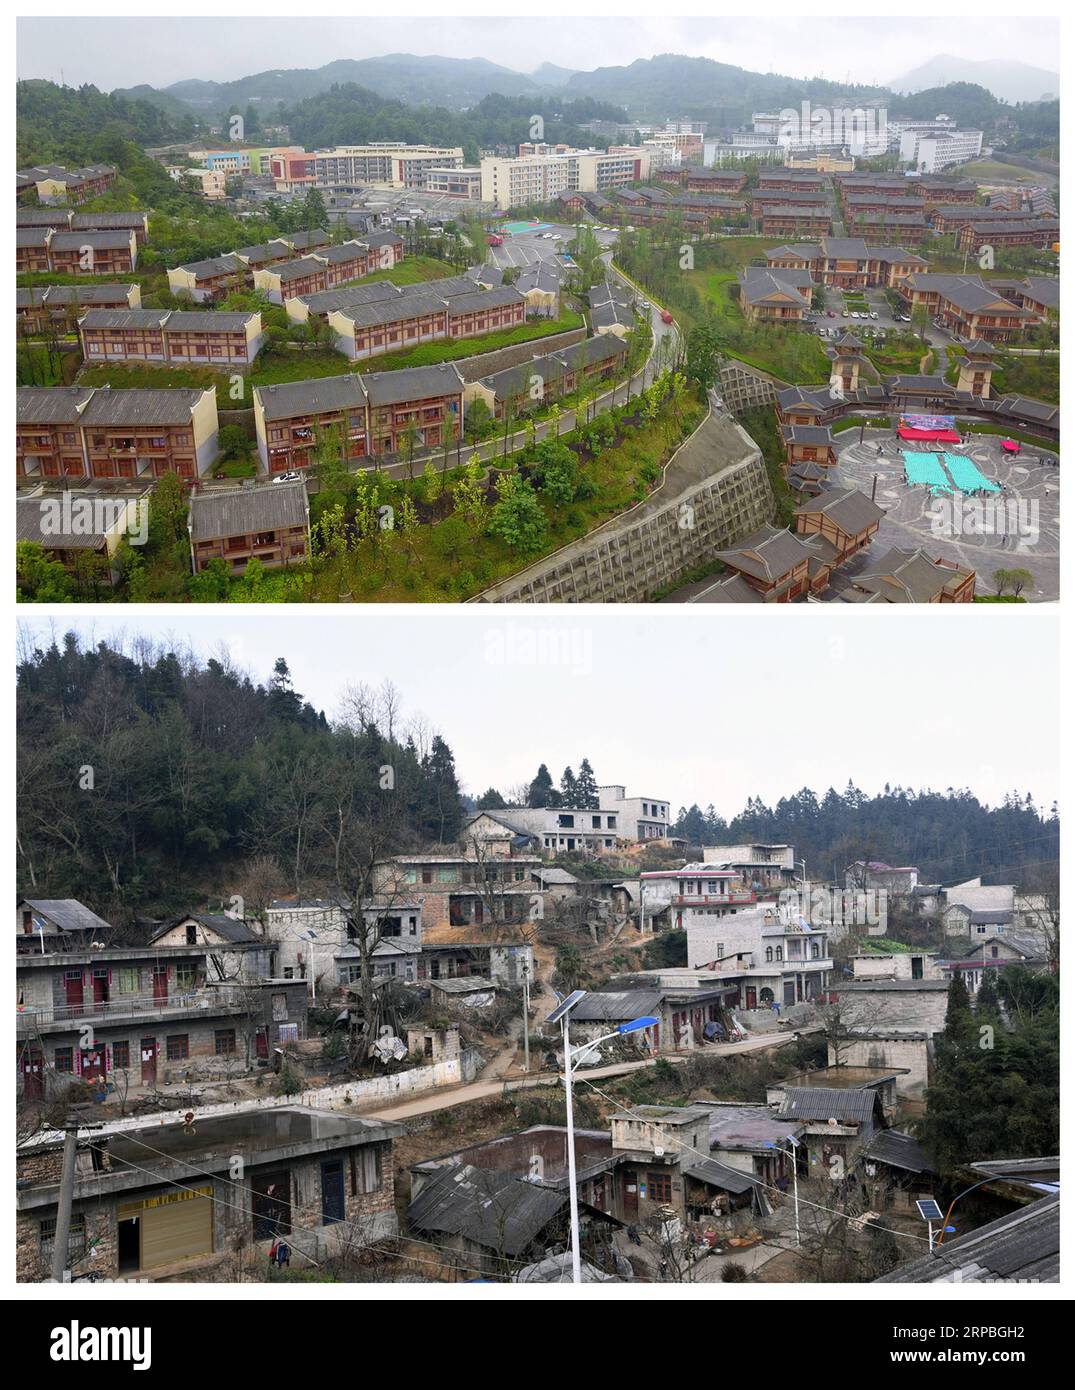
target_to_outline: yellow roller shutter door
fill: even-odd
[[[141,1213],[141,1267],[146,1270],[195,1256],[212,1252],[212,1201],[207,1197],[198,1197],[153,1209],[145,1210]]]

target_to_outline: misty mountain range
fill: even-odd
[[[714,119],[739,120],[744,110],[790,105],[803,100],[894,98],[897,92],[914,93],[956,82],[977,84],[994,97],[1008,101],[1035,101],[1059,90],[1059,75],[1018,62],[978,62],[942,55],[905,74],[888,88],[848,85],[821,79],[802,79],[759,73],[709,59],[666,54],[620,66],[575,71],[546,62],[528,75],[480,58],[466,59],[390,54],[366,59],[339,59],[316,69],[274,69],[223,83],[189,78],[159,90],[147,85],[117,90],[114,95],[148,100],[166,110],[207,117],[251,104],[264,107],[292,104],[319,95],[336,84],[353,83],[375,93],[413,105],[435,105],[463,111],[493,93],[509,97],[546,97],[556,91],[571,100],[588,97],[625,108],[633,119],[654,119],[697,110]]]

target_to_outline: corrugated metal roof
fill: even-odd
[[[906,1171],[916,1173],[933,1171],[925,1154],[918,1142],[909,1134],[893,1129],[878,1132],[869,1146],[868,1153],[869,1158]]]
[[[708,1159],[683,1169],[686,1175],[708,1184],[736,1194],[741,1194],[751,1189],[763,1186],[758,1180],[745,1173],[726,1166],[712,1159]]]
[[[588,992],[571,1012],[572,1021],[595,1021],[606,1020],[614,1022],[653,1015],[660,1005],[661,993],[657,991]]]
[[[873,1115],[878,1098],[872,1089],[850,1090],[816,1087],[790,1087],[785,1090],[783,1102],[778,1113],[780,1118],[790,1118],[823,1123],[832,1117],[842,1124],[863,1124]]]

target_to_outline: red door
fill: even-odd
[[[83,976],[81,970],[73,970],[65,972],[66,1003],[70,1014],[78,1014],[82,1012],[83,998]]]
[[[81,1076],[84,1081],[89,1081],[104,1078],[105,1072],[103,1046],[94,1048],[84,1048],[81,1052]]]
[[[155,1037],[141,1038],[140,1050],[141,1054],[141,1079],[143,1085],[155,1085],[157,1074],[157,1041]]]
[[[756,987],[747,986],[745,991],[746,999],[745,1009],[752,1010],[756,1008]]]
[[[269,1055],[269,1047],[268,1028],[263,1026],[257,1029],[255,1041],[256,1043],[256,1057],[260,1059],[267,1059]]]
[[[109,998],[108,975],[108,968],[94,969],[93,980],[93,996],[95,1004],[102,1004],[107,1002]]]
[[[625,1219],[630,1220],[637,1217],[639,1200],[638,1191],[638,1180],[637,1173],[632,1170],[622,1170],[622,1205]]]
[[[39,1051],[32,1049],[26,1049],[22,1054],[23,1092],[24,1098],[28,1100],[42,1099],[44,1095],[43,1068],[43,1057]]]
[[[168,998],[168,972],[166,966],[154,967],[153,974],[153,997],[155,1002],[166,1002]]]

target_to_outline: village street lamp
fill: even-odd
[[[580,1055],[575,1061],[569,1038],[569,1018],[572,1011],[585,996],[586,990],[575,990],[565,997],[546,1018],[545,1024],[561,1023],[564,1054],[564,1073],[568,1166],[572,1283],[581,1284],[581,1268],[579,1244],[578,1211],[573,1114],[573,1075],[583,1056],[605,1041],[637,1031],[656,1026],[658,1022],[657,1018],[645,1016],[620,1024],[616,1029],[575,1050]]]

